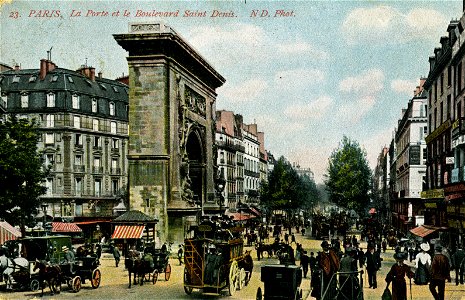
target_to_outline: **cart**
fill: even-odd
[[[73,272],[71,272],[69,264],[61,264],[60,267],[62,271],[62,282],[60,283],[64,283],[74,292],[79,292],[82,286],[85,282],[85,280],[89,280],[93,289],[97,289],[100,285],[101,279],[101,272],[98,266],[100,265],[98,257],[93,256],[88,256],[84,257],[77,257],[74,264],[73,268]]]
[[[195,288],[204,293],[211,293],[220,294],[226,288],[230,296],[233,295],[237,289],[241,289],[248,284],[252,273],[253,265],[253,261],[250,255],[250,251],[243,252],[244,242],[239,233],[235,235],[228,229],[220,229],[213,224],[201,224],[199,227],[200,234],[193,238],[185,239],[184,258],[185,267],[184,272],[184,289],[187,295],[192,293]]]
[[[302,290],[299,288],[302,280],[302,271],[300,266],[292,265],[266,265],[261,267],[261,281],[265,283],[263,292],[260,286],[257,290],[256,297],[257,300],[268,299],[281,299],[298,300],[302,299]]]
[[[154,285],[157,281],[160,273],[165,273],[165,281],[169,281],[171,273],[171,265],[169,264],[169,260],[170,252],[159,249],[146,250],[152,255],[153,261],[153,267],[150,267],[145,260],[143,266],[144,270],[142,270],[144,277],[141,281],[141,285],[145,279],[147,281],[151,281]],[[149,274],[149,276],[145,278],[145,274]]]

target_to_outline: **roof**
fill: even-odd
[[[136,210],[131,210],[114,219],[113,223],[114,222],[158,222],[158,219],[149,216],[140,211]]]
[[[420,237],[425,237],[428,235],[433,233],[439,229],[440,228],[430,227],[426,227],[422,225],[423,226],[419,226],[410,230],[410,232]]]
[[[7,241],[10,240],[14,240],[19,237],[21,237],[21,232],[5,221],[1,221],[0,224],[0,244],[2,244]]]
[[[55,222],[52,222],[52,232],[82,232],[82,229],[74,223]]]
[[[114,239],[139,239],[141,238],[144,231],[145,227],[144,225],[116,225],[113,233],[111,238]]]

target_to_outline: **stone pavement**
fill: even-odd
[[[377,274],[378,289],[370,289],[368,286],[368,281],[365,270],[363,288],[364,299],[380,299],[386,285],[385,278],[391,267],[395,262],[393,257],[394,253],[394,249],[388,248],[387,252],[380,255],[383,258],[381,270]],[[446,284],[445,299],[450,300],[465,300],[465,285],[455,285],[455,272],[451,272],[452,282]],[[428,285],[419,286],[414,284],[412,279],[412,288],[410,292],[410,283],[407,280],[407,299],[425,300],[429,300],[433,299]],[[307,235],[303,236],[299,233],[295,233],[297,243],[301,243],[304,249],[310,254],[310,252],[314,252],[316,257],[317,252],[321,250],[321,240],[316,240]],[[310,297],[310,282],[309,278],[304,278],[301,285],[303,292],[303,299],[311,300],[316,298]],[[361,246],[364,251],[366,251],[366,242],[361,242]],[[413,267],[415,263],[406,262],[409,266]]]

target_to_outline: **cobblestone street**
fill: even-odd
[[[115,267],[113,257],[108,253],[103,254],[100,267],[102,274],[102,279],[100,287],[93,290],[90,283],[86,282],[78,293],[71,292],[66,285],[62,285],[62,292],[57,295],[51,296],[48,288],[44,290],[44,299],[72,299],[76,298],[85,299],[221,299],[255,299],[258,286],[263,289],[263,284],[260,280],[260,269],[263,264],[277,264],[277,259],[269,258],[258,260],[254,249],[252,255],[254,259],[254,270],[250,283],[243,290],[237,291],[234,296],[227,296],[226,290],[221,296],[200,293],[196,291],[190,295],[186,295],[183,289],[183,266],[179,266],[177,259],[170,259],[172,270],[170,281],[165,281],[163,272],[155,285],[147,282],[142,286],[134,286],[128,289],[128,275],[124,268],[124,259],[118,268]],[[394,261],[393,256],[394,250],[389,248],[386,253],[382,253],[382,267],[377,276],[378,289],[368,289],[367,279],[364,274],[364,299],[380,299],[386,285],[385,277]],[[456,286],[453,272],[451,272],[452,282],[446,284],[446,299],[451,300],[465,299],[465,285]],[[296,234],[296,242],[302,243],[304,250],[316,252],[320,250],[321,240],[315,240],[309,237]],[[0,294],[0,299],[40,299],[40,291],[36,292],[26,292],[4,293]],[[427,286],[418,286],[412,283],[412,299],[422,300],[433,299]],[[311,300],[316,298],[310,297],[310,278],[304,278],[301,285],[303,292],[303,299]],[[407,295],[410,300],[410,290],[408,282]],[[362,241],[362,246],[365,250],[367,244]],[[245,249],[253,249],[251,246]],[[412,263],[406,262],[412,267]]]

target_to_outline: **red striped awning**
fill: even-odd
[[[53,222],[52,222],[52,232],[69,232],[67,233],[76,232],[82,232],[82,229],[74,223]]]
[[[111,238],[114,239],[139,239],[142,237],[145,227],[144,225],[116,225],[113,234]]]
[[[414,228],[410,230],[410,232],[420,237],[424,237],[430,234],[435,232],[438,229],[432,228],[427,228],[423,226],[419,226],[419,227]]]
[[[5,221],[1,221],[0,224],[0,244],[2,244],[9,240],[14,240],[21,236],[21,232],[7,222]]]
[[[254,218],[256,218],[256,216],[254,215],[242,213],[237,213],[238,212],[234,213],[230,213],[226,215],[231,216],[234,218],[231,220],[236,221],[242,221]]]

